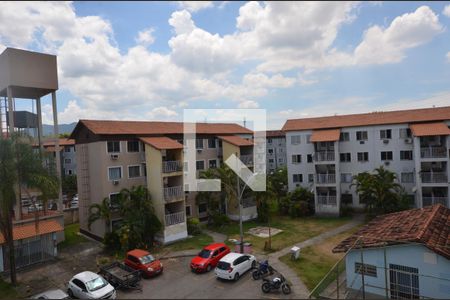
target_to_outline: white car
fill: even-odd
[[[71,298],[90,299],[116,299],[116,292],[113,286],[106,281],[103,277],[95,273],[89,271],[85,271],[80,273],[76,275],[69,281],[68,288],[68,293]]]
[[[236,253],[232,252],[223,257],[218,263],[215,269],[215,273],[218,278],[229,280],[233,280],[237,281],[243,274],[256,266],[256,259],[253,255],[247,254]]]
[[[69,296],[63,291],[59,289],[54,289],[56,290],[49,290],[31,297],[31,299],[69,299]]]

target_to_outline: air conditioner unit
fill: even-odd
[[[360,141],[360,144],[365,144],[365,141]]]
[[[114,180],[112,181],[113,185],[118,185],[119,184],[119,180]]]
[[[388,144],[389,143],[389,139],[384,139],[383,142],[384,144]]]
[[[412,143],[412,139],[410,138],[406,138],[404,141],[405,143],[410,144]]]
[[[197,149],[198,154],[199,153],[203,153],[202,152],[203,149]]]
[[[119,157],[119,155],[117,154],[111,154],[110,156],[112,160],[117,160]]]
[[[386,161],[383,163],[387,166],[390,165],[390,161]]]

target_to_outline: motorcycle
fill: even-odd
[[[263,261],[259,262],[259,264],[258,268],[254,271],[252,272],[252,276],[254,280],[257,280],[264,276],[268,274],[272,275],[273,273],[273,268],[269,265],[268,260]]]
[[[261,287],[261,288],[264,293],[268,293],[273,290],[277,290],[281,287],[283,294],[287,294],[286,295],[291,293],[291,289],[285,278],[281,275],[278,277],[276,277],[271,280],[264,278],[263,279],[263,283]]]

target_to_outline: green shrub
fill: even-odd
[[[201,233],[201,231],[200,222],[198,218],[188,218],[187,221],[187,226],[188,234],[193,235],[197,235]]]
[[[230,223],[230,221],[227,215],[220,213],[216,213],[211,216],[213,224],[213,226],[219,227]]]
[[[106,249],[112,251],[117,251],[121,249],[121,244],[119,235],[115,232],[110,232],[105,234],[104,239],[103,241]]]
[[[296,202],[292,202],[289,209],[289,215],[292,217],[301,217],[308,216],[310,213],[309,205],[307,201],[304,201],[303,200]]]

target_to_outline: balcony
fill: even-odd
[[[445,158],[447,157],[446,152],[446,148],[444,147],[422,147],[420,151],[421,151],[421,158]]]
[[[333,151],[319,151],[321,152],[316,152],[314,153],[314,157],[315,161],[319,162],[326,161],[335,161],[335,152]]]
[[[336,183],[336,175],[334,174],[317,174],[316,178],[317,182],[315,183],[320,184],[332,184]]]
[[[336,206],[337,204],[337,197],[335,196],[319,196],[321,195],[317,196],[318,201],[318,205],[329,205]]]
[[[169,226],[177,224],[184,223],[185,221],[185,212],[183,211],[175,213],[165,215],[165,226]]]
[[[432,205],[439,204],[439,203],[447,207],[448,207],[448,201],[447,197],[423,197],[423,207]]]
[[[253,155],[240,155],[240,159],[242,162],[243,163],[247,166],[252,166],[253,164]]]
[[[181,161],[163,161],[162,168],[163,173],[170,173],[175,172],[182,171],[182,165]]]
[[[446,173],[444,172],[422,172],[421,174],[421,178],[423,183],[446,183],[448,182],[448,178]]]
[[[164,190],[164,198],[166,201],[170,201],[179,199],[183,199],[184,197],[183,187],[181,186],[174,186],[172,187],[165,187]]]

